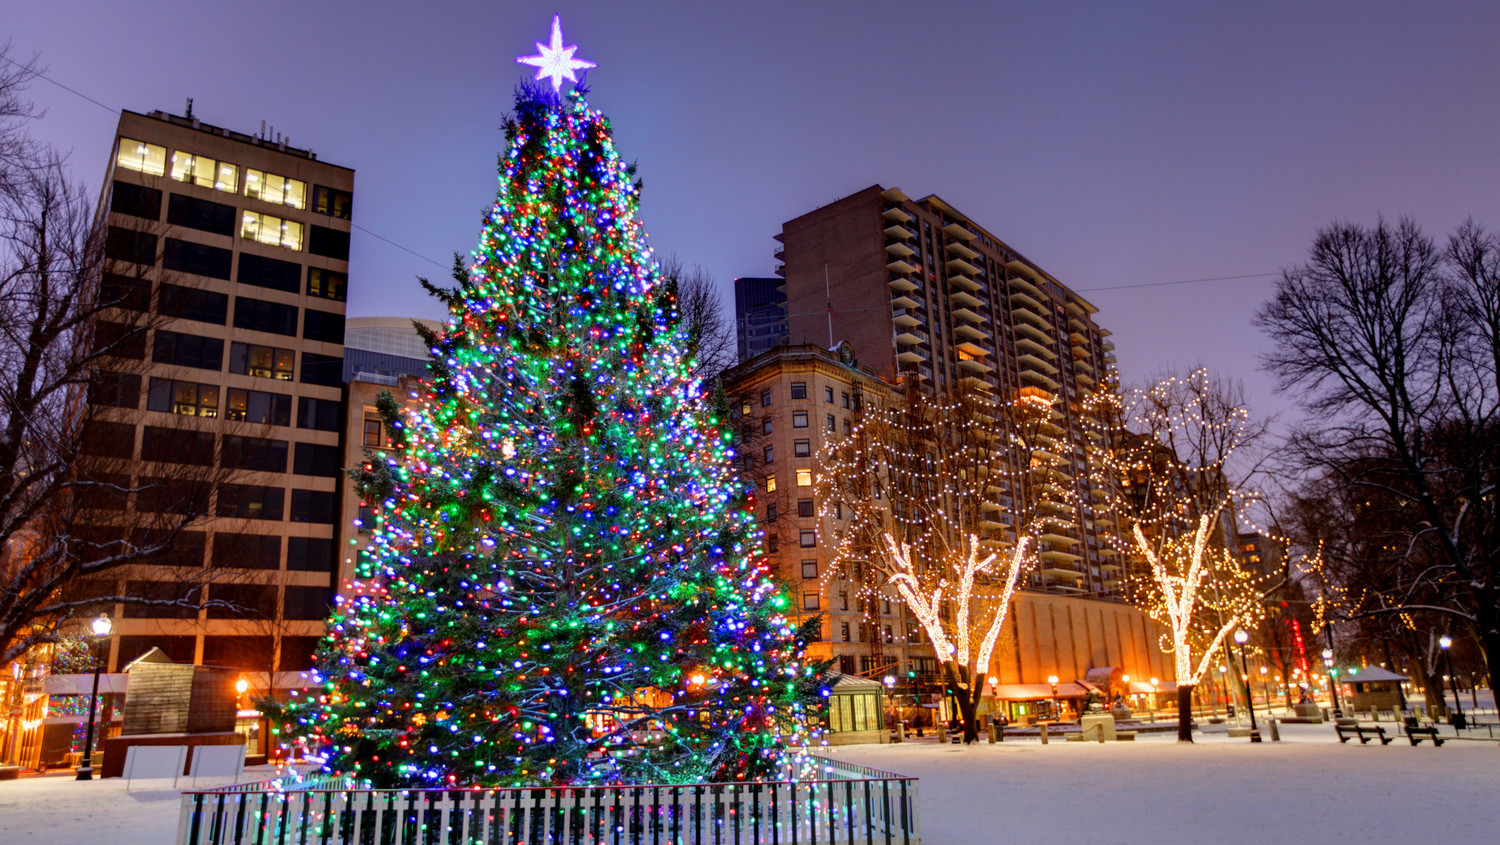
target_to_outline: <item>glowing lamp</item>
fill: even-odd
[[[1234,634],[1233,637],[1236,643],[1243,645],[1249,640],[1249,634],[1243,629],[1237,629]]]
[[[248,689],[248,682],[243,678],[236,681],[235,686],[236,692],[240,695],[244,695]]]
[[[105,615],[101,614],[91,622],[91,628],[96,637],[104,637],[109,635],[112,629],[112,621]]]
[[[1445,649],[1443,650],[1449,649],[1452,644],[1452,639],[1447,635],[1442,635],[1439,639],[1440,648]]]
[[[888,689],[894,687],[896,683],[896,678],[892,675],[887,675],[883,677],[883,682]]]

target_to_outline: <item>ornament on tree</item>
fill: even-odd
[[[451,310],[445,330],[424,334],[434,356],[418,408],[402,411],[388,394],[380,402],[395,447],[388,455],[373,455],[356,480],[377,511],[372,547],[337,606],[317,662],[323,686],[284,710],[287,730],[327,754],[327,767],[382,786],[427,787],[750,780],[776,770],[784,748],[807,742],[804,707],[817,694],[819,669],[801,656],[813,628],[796,629],[764,559],[747,489],[731,474],[732,442],[722,393],[706,394],[691,374],[691,334],[659,272],[638,217],[639,187],[614,147],[609,124],[578,89],[560,95],[560,79],[579,66],[554,20],[553,43],[536,62],[555,89],[523,84],[506,127],[509,146],[500,163],[500,189],[467,269],[457,268],[455,289],[423,284]]]

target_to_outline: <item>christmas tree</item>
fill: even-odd
[[[815,694],[818,668],[801,659],[806,636],[783,616],[786,600],[762,561],[747,488],[733,477],[726,401],[690,377],[693,332],[681,322],[671,284],[661,279],[637,215],[639,186],[615,150],[609,124],[576,87],[570,94],[524,84],[508,119],[499,193],[468,267],[453,290],[428,286],[451,310],[445,329],[428,337],[434,358],[420,408],[402,412],[388,396],[382,403],[396,447],[388,457],[373,459],[358,479],[378,512],[373,545],[335,612],[318,660],[323,686],[286,710],[289,731],[328,753],[328,767],[384,787],[724,781],[760,778],[780,764],[779,749],[805,741],[802,706]]]

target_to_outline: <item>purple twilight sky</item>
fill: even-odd
[[[1409,213],[1438,237],[1468,216],[1500,227],[1500,49],[1500,3],[1279,3],[741,2],[263,2],[259,3],[0,1],[0,20],[17,56],[39,51],[52,79],[112,109],[181,111],[189,95],[203,121],[255,133],[263,119],[292,142],[357,171],[350,314],[438,316],[413,277],[444,277],[451,252],[469,250],[495,188],[495,159],[504,143],[499,123],[526,68],[514,61],[548,36],[551,15],[561,13],[565,40],[600,67],[589,73],[592,102],[612,117],[622,154],[638,163],[646,187],[643,214],[655,248],[710,270],[726,289],[735,275],[768,275],[781,222],[873,183],[940,195],[1098,305],[1100,323],[1114,332],[1126,381],[1197,361],[1244,379],[1262,408],[1284,407],[1255,366],[1263,342],[1249,320],[1270,289],[1270,277],[1111,290],[1126,285],[1271,273],[1302,258],[1316,228],[1340,217],[1365,222]],[[36,135],[71,151],[76,177],[93,182],[102,175],[116,120],[109,110],[51,84],[37,83],[31,94],[48,112]]]

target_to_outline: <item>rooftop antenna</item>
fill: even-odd
[[[193,119],[193,97],[187,97],[186,102],[185,117],[190,120]]]
[[[833,310],[831,303],[831,291],[829,279],[828,263],[824,261],[825,287],[825,301],[827,312],[828,336],[828,348],[832,348],[834,344],[834,337],[832,321]]]

